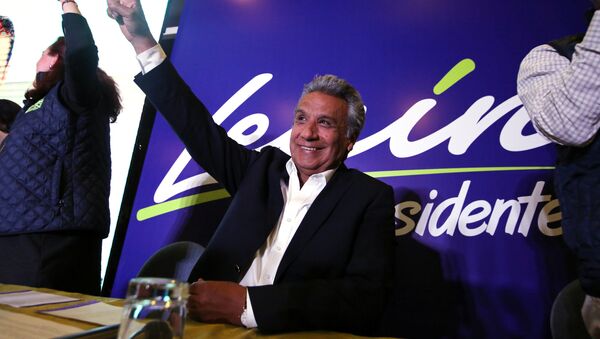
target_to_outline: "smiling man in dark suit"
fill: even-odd
[[[156,108],[161,112],[184,143],[194,160],[226,187],[233,199],[219,226],[192,272],[188,307],[192,317],[205,322],[222,322],[258,328],[263,331],[274,332],[322,329],[372,335],[383,308],[392,278],[394,233],[394,199],[391,187],[356,170],[348,169],[343,163],[356,141],[364,123],[365,109],[359,93],[346,81],[333,75],[317,76],[305,87],[295,110],[290,140],[291,157],[276,147],[263,147],[260,152],[247,149],[228,137],[226,131],[214,123],[210,114],[179,76],[149,32],[139,0],[127,5],[115,0],[108,0],[108,14],[120,23],[122,32],[134,47],[143,70],[135,79]]]

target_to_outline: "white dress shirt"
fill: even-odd
[[[166,59],[166,54],[162,48],[159,44],[158,44],[137,55],[137,60],[140,65],[142,70],[142,74],[146,74],[159,65]]]
[[[276,273],[285,252],[299,226],[313,202],[324,188],[334,173],[335,169],[330,170],[310,176],[301,188],[296,167],[291,159],[286,164],[286,169],[289,175],[289,184],[283,181],[281,183],[281,188],[284,201],[284,206],[277,224],[270,234],[265,243],[257,252],[251,265],[240,283],[243,286],[257,286],[273,284]],[[257,327],[248,293],[246,299],[246,310],[241,322],[247,327]]]
[[[582,146],[591,141],[600,127],[600,11],[596,11],[594,15],[582,42],[577,44],[571,61],[561,55],[549,45],[542,45],[535,48],[523,59],[519,71],[517,84],[519,96],[530,116],[537,131],[552,141],[563,145]]]

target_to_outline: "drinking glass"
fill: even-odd
[[[122,313],[118,339],[167,338],[173,338],[182,339],[186,314],[186,305],[188,294],[188,284],[180,281],[163,278],[140,277],[133,279],[129,282],[126,302]]]

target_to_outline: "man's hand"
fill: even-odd
[[[191,317],[199,321],[213,323],[217,322],[222,323],[227,323],[235,325],[242,326],[240,317],[243,311],[246,299],[246,288],[236,283],[221,281],[205,281],[200,279],[190,286],[190,295],[187,306]]]
[[[600,337],[600,298],[597,298],[587,295],[585,297],[583,306],[581,311],[585,326],[587,330],[591,337],[595,339]]]
[[[107,0],[108,7],[107,12],[108,16],[116,20],[119,24],[122,32],[126,38],[132,45],[138,54],[156,45],[156,41],[153,37],[147,24],[140,0]]]

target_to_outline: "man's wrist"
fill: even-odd
[[[145,37],[137,37],[133,39],[132,39],[131,43],[136,53],[136,54],[140,54],[145,51],[153,47],[158,44],[157,43],[156,41],[152,36],[148,37],[144,36]]]

